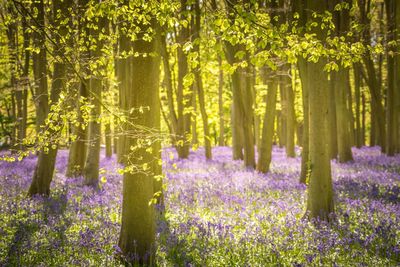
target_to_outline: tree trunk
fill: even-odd
[[[394,69],[395,68],[394,74],[395,84],[393,97],[394,101],[393,104],[394,108],[393,123],[393,132],[395,142],[394,144],[396,153],[400,153],[400,57],[399,48],[397,48],[394,61],[395,61]],[[396,39],[400,39],[400,4],[397,0],[395,3],[395,29],[397,30]]]
[[[351,144],[348,117],[349,119],[346,103],[346,87],[349,86],[349,76],[348,70],[341,66],[340,70],[333,76],[335,77],[334,82],[335,97],[336,109],[337,129],[338,151],[338,158],[339,162],[347,162],[353,160],[351,148]]]
[[[81,109],[82,105],[80,101],[82,99],[87,99],[88,95],[88,90],[89,80],[87,76],[89,72],[89,49],[86,45],[80,54],[79,63],[82,74],[79,86],[79,91],[77,94],[76,108],[78,117],[77,120],[77,125],[73,126],[72,132],[76,139],[72,143],[70,147],[66,176],[69,177],[74,177],[83,175],[87,152],[87,132],[88,130]],[[79,15],[78,28],[79,34],[81,39],[83,34],[88,37],[89,35],[87,23],[83,17],[88,1],[89,0],[78,0]]]
[[[363,143],[362,139],[361,118],[361,76],[359,68],[355,63],[353,67],[354,75],[355,95],[355,123],[356,127],[355,132],[355,139],[356,143],[355,144],[357,148],[361,148],[361,147]]]
[[[219,138],[218,145],[221,146],[225,146],[225,129],[224,110],[223,104],[224,102],[223,94],[224,84],[224,75],[222,67],[222,60],[221,56],[218,56],[219,75],[218,80],[218,97],[219,117]]]
[[[106,29],[108,23],[106,17],[96,17],[98,28],[92,28],[90,31],[90,36],[93,42],[89,45],[96,47],[90,50],[91,66],[91,73],[89,87],[89,94],[93,107],[91,110],[89,125],[88,144],[88,149],[84,172],[85,179],[84,184],[96,187],[98,186],[101,139],[101,125],[100,120],[103,83],[104,76],[100,73],[104,72],[105,65],[104,67],[101,62],[102,58],[102,50],[104,46],[104,40],[101,39],[102,37],[101,29]]]
[[[329,220],[329,214],[334,212],[333,194],[329,150],[327,139],[328,135],[327,118],[329,109],[327,100],[328,96],[326,73],[323,72],[326,61],[320,58],[318,62],[309,62],[307,67],[309,100],[309,134],[310,142],[309,146],[310,166],[310,174],[308,187],[307,208],[309,218],[318,218],[324,220]],[[323,2],[307,0],[307,9],[319,13],[323,13],[326,9]],[[318,38],[324,39],[324,35],[321,29],[315,28],[314,30]]]
[[[106,158],[111,158],[112,156],[113,151],[112,150],[112,137],[111,126],[110,122],[109,122],[105,124],[105,130],[104,128],[105,134],[105,154]]]
[[[308,83],[309,85],[308,78],[308,62],[303,58],[299,56],[298,61],[299,76],[301,80],[302,90],[303,117],[304,117],[303,121],[302,146],[302,150],[301,157],[302,155],[301,164],[300,183],[306,184],[308,179],[307,179],[309,172],[309,102]]]
[[[286,74],[282,77],[283,81],[282,85],[284,86],[283,90],[285,91],[286,101],[286,153],[287,157],[295,157],[295,124],[296,120],[295,116],[294,95],[292,86],[292,82],[289,75],[290,75],[291,68],[288,64],[284,69]]]
[[[272,149],[274,128],[274,124],[276,107],[277,89],[278,85],[276,79],[272,79],[268,84],[268,92],[266,98],[266,106],[263,124],[262,134],[259,152],[258,158],[257,169],[259,172],[266,173],[269,171],[272,155]],[[266,73],[263,73],[263,80],[264,84],[267,84],[267,80]]]
[[[52,180],[54,172],[58,148],[58,144],[51,144],[51,147],[45,147],[39,152],[37,164],[34,173],[33,179],[28,192],[30,196],[38,194],[48,196],[50,193],[50,184]],[[65,52],[65,47],[61,45],[55,48],[59,61],[54,62],[54,68],[50,98],[52,104],[57,103],[61,92],[65,86],[65,80],[66,68],[65,63],[60,59]],[[42,45],[38,58],[34,57],[34,61],[39,60],[37,68],[40,72],[41,86],[40,93],[45,94],[46,98],[43,100],[48,109],[42,114],[44,116],[45,120],[49,114],[49,105],[47,97],[47,81],[46,64],[45,39],[44,35],[41,33],[34,38],[40,38],[40,42],[36,43]],[[56,43],[60,45],[61,39],[68,33],[68,24],[64,25],[60,22],[65,19],[65,13],[62,13],[62,10],[67,10],[71,3],[55,0],[53,3],[54,25],[57,30],[56,39]],[[38,2],[40,3],[35,4],[38,10],[38,15],[37,22],[44,28],[44,8],[43,1]],[[50,132],[50,136],[59,135],[60,133],[50,128],[48,131]],[[58,124],[58,118],[54,119],[50,118],[53,124]],[[35,94],[39,97],[39,91]]]
[[[178,58],[177,97],[178,110],[177,133],[177,142],[176,147],[178,154],[179,158],[183,159],[189,156],[190,141],[191,111],[193,93],[190,85],[185,84],[185,78],[188,73],[188,68],[187,55],[183,49],[183,45],[190,40],[189,26],[184,27],[182,24],[177,40],[181,44],[177,49]],[[187,0],[181,0],[181,19],[183,20],[187,19]]]
[[[331,72],[330,75],[331,79],[329,82],[329,100],[328,98],[329,106],[329,116],[328,120],[329,120],[328,126],[329,130],[329,142],[330,158],[333,159],[337,158],[338,154],[338,145],[337,124],[337,117],[335,93],[335,83],[336,81],[335,76],[338,75],[334,72]]]
[[[287,138],[287,100],[285,86],[286,88],[286,86],[281,76],[279,83],[280,98],[281,110],[279,115],[280,123],[280,132],[279,143],[280,147],[285,147],[286,150]]]
[[[119,246],[128,264],[150,265],[154,265],[155,245],[155,221],[154,206],[148,203],[153,198],[154,188],[154,176],[159,175],[160,168],[154,168],[155,164],[160,160],[159,141],[152,136],[150,132],[144,131],[141,135],[150,135],[146,138],[153,141],[152,150],[146,150],[146,147],[137,149],[129,154],[126,154],[127,158],[126,162],[137,166],[146,170],[148,165],[150,165],[150,170],[131,173],[131,172],[124,173],[123,184],[122,222],[119,242]],[[127,88],[127,107],[137,109],[141,106],[147,106],[151,109],[142,114],[136,111],[129,115],[129,123],[127,127],[128,131],[136,131],[135,125],[140,125],[155,130],[159,127],[160,121],[159,92],[158,94],[159,82],[159,58],[151,56],[145,57],[138,56],[133,58],[132,63],[131,88]],[[138,35],[138,40],[134,41],[133,48],[140,53],[150,53],[156,51],[156,41],[154,37],[150,43],[143,40]],[[126,137],[126,143],[128,147],[135,145],[139,138],[128,134]]]
[[[376,132],[372,132],[376,129],[378,136],[379,142],[378,142],[381,147],[382,152],[385,152],[386,148],[386,134],[385,125],[384,114],[384,110],[382,102],[381,91],[381,86],[380,79],[375,68],[374,63],[371,52],[368,51],[366,56],[363,57],[363,61],[365,65],[367,74],[367,80],[368,86],[371,96],[372,109],[371,118],[371,145],[375,144],[374,136]],[[360,18],[361,22],[365,27],[363,34],[363,38],[366,42],[367,46],[371,40],[371,35],[370,31],[371,25],[371,20],[367,11],[371,8],[367,5],[371,4],[371,1],[358,0],[358,4],[360,8]]]
[[[396,52],[395,47],[389,45],[387,55],[387,80],[388,84],[387,91],[387,109],[386,118],[387,122],[386,151],[388,156],[394,156],[396,152],[397,130],[396,105],[395,90],[399,87],[395,82],[395,64],[396,59],[393,54]],[[386,0],[387,24],[387,41],[388,43],[392,42],[395,38],[394,39],[396,24],[396,4],[399,5],[392,0]]]

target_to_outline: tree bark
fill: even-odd
[[[335,97],[336,109],[337,129],[338,151],[338,158],[339,162],[347,162],[353,160],[351,148],[351,144],[348,117],[349,119],[346,103],[346,87],[349,86],[349,76],[348,70],[341,66],[340,70],[333,76],[335,77],[334,82]]]
[[[183,159],[189,157],[190,142],[189,144],[190,138],[191,114],[192,98],[193,93],[190,86],[185,85],[185,77],[188,73],[188,67],[187,56],[183,48],[186,42],[190,40],[189,26],[184,27],[182,24],[179,34],[177,38],[180,45],[177,49],[178,58],[177,97],[177,102],[178,106],[177,109],[178,113],[177,130],[177,142],[176,147],[178,154],[179,158]],[[187,0],[181,0],[181,19],[183,20],[187,19]]]
[[[76,108],[78,117],[76,126],[75,124],[72,130],[73,134],[77,138],[72,143],[70,147],[66,176],[69,177],[74,177],[83,175],[83,174],[87,152],[87,127],[83,117],[81,109],[82,105],[80,101],[82,99],[87,99],[88,95],[88,90],[89,80],[87,76],[89,72],[89,49],[86,45],[80,55],[79,63],[82,74],[82,78],[80,79],[79,90],[77,94]],[[87,37],[89,34],[87,24],[83,15],[89,0],[78,0],[79,18],[78,25],[79,39],[83,33]]]
[[[310,142],[309,146],[310,166],[310,175],[308,187],[307,210],[309,218],[318,218],[322,220],[329,220],[330,213],[334,212],[333,191],[329,150],[327,139],[328,134],[327,119],[329,110],[327,101],[328,95],[326,73],[323,71],[326,61],[320,58],[317,62],[309,62],[307,68],[308,76],[309,108],[310,121],[309,122],[309,131]],[[322,13],[326,11],[326,2],[307,0],[307,9],[313,12]],[[323,30],[315,27],[314,31],[319,39],[324,39],[324,35]]]
[[[291,70],[290,65],[287,65],[284,69],[286,74],[282,77],[283,81],[282,85],[284,86],[283,90],[285,90],[286,102],[286,153],[287,157],[295,157],[295,122],[296,122],[294,102],[294,94],[292,86],[292,82],[289,75]]]
[[[126,166],[132,164],[141,168],[149,163],[150,171],[128,172],[124,173],[123,186],[122,221],[119,244],[125,259],[129,264],[150,265],[154,264],[155,246],[155,220],[154,205],[149,205],[149,201],[153,198],[154,188],[154,176],[159,174],[160,168],[155,168],[155,164],[160,160],[159,141],[155,140],[151,133],[144,131],[141,135],[151,134],[147,138],[153,141],[152,150],[150,151],[145,148],[139,148],[127,155]],[[128,132],[135,131],[134,125],[140,125],[157,131],[160,123],[160,109],[158,87],[159,89],[159,61],[158,57],[149,56],[145,57],[140,56],[133,58],[132,63],[131,88],[127,88],[127,108],[138,108],[141,106],[147,106],[151,109],[143,113],[135,112],[129,116]],[[156,41],[153,37],[152,41],[148,42],[141,39],[134,41],[133,46],[134,51],[141,53],[148,53],[156,51]],[[135,145],[138,140],[138,136],[128,134],[126,137],[126,143],[128,147]]]
[[[32,182],[29,189],[28,195],[32,196],[38,194],[48,196],[50,193],[50,184],[53,178],[53,177],[58,149],[58,144],[51,144],[45,147],[39,152],[37,164],[34,173]],[[65,83],[66,66],[61,58],[65,51],[64,46],[60,45],[59,47],[55,47],[55,53],[58,57],[54,64],[54,68],[50,98],[51,104],[55,104],[58,102],[61,91],[65,88]],[[41,86],[44,86],[35,94],[39,97],[39,92],[47,97],[42,101],[47,107],[43,114],[45,120],[48,116],[50,111],[47,96],[47,74],[46,70],[47,64],[45,48],[45,38],[43,33],[35,37],[39,39],[37,45],[40,45],[41,52],[39,54],[38,58],[34,57],[34,59],[39,60],[37,68],[40,72],[39,80],[41,78]],[[56,41],[57,45],[61,43],[61,38],[65,37],[68,31],[67,25],[61,24],[61,21],[65,19],[65,14],[61,10],[67,10],[70,3],[57,0],[53,1],[54,26],[57,30]],[[38,16],[37,21],[43,28],[40,30],[45,31],[44,12],[44,6],[43,1],[41,1],[35,5],[38,10]],[[59,135],[60,134],[51,128],[46,131],[49,131],[49,136]],[[53,124],[59,124],[58,120],[50,118]],[[45,126],[44,122],[41,117],[42,125]]]
[[[219,140],[218,142],[219,146],[225,146],[225,129],[224,110],[223,104],[224,102],[223,94],[224,82],[224,75],[222,67],[222,60],[221,56],[218,56],[219,75],[218,80],[218,97],[219,117]]]
[[[336,73],[331,71],[330,75],[331,79],[329,82],[329,100],[328,98],[329,106],[329,116],[328,120],[329,120],[328,126],[329,130],[329,142],[330,158],[333,159],[337,158],[338,154],[338,144],[337,117],[335,93],[336,87],[335,89],[336,78],[335,80]]]
[[[354,76],[355,96],[355,126],[356,124],[355,135],[356,147],[360,149],[363,144],[362,136],[361,119],[361,76],[359,68],[355,63],[353,67]]]
[[[96,187],[98,186],[99,172],[100,149],[101,143],[101,125],[100,121],[103,81],[104,77],[101,73],[104,71],[104,67],[101,62],[102,52],[104,46],[104,42],[102,39],[100,29],[105,29],[107,26],[107,21],[105,17],[97,17],[98,22],[96,22],[98,28],[93,27],[90,31],[90,36],[92,40],[91,46],[96,47],[90,51],[91,65],[89,88],[89,96],[91,100],[92,107],[90,117],[88,139],[89,139],[87,156],[85,164],[84,173],[85,179],[84,184]]]
[[[272,79],[269,83],[267,80],[266,73],[263,73],[263,80],[264,84],[268,84],[268,90],[266,98],[266,106],[263,124],[262,134],[257,165],[257,171],[264,173],[268,173],[270,165],[272,156],[272,149],[274,128],[274,124],[276,107],[277,89],[278,85],[276,79]]]
[[[387,122],[386,151],[388,156],[394,156],[396,153],[397,132],[398,130],[396,114],[396,104],[395,91],[398,90],[398,84],[395,84],[395,74],[395,69],[396,59],[394,56],[394,52],[396,52],[396,48],[389,45],[387,53],[387,80],[388,84],[387,93],[387,107],[386,118]],[[386,0],[387,24],[387,42],[389,43],[394,40],[395,31],[396,27],[396,5],[400,5],[392,0]]]
[[[308,179],[307,179],[309,172],[309,102],[308,83],[309,85],[308,78],[308,62],[303,58],[299,56],[298,61],[299,76],[301,80],[302,90],[303,119],[303,131],[302,138],[303,136],[302,143],[301,164],[300,183],[306,184]]]

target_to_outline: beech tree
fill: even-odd
[[[34,75],[38,86],[35,93],[38,100],[37,105],[38,132],[49,136],[57,134],[57,116],[52,123],[56,125],[46,125],[46,120],[49,115],[51,105],[58,102],[61,92],[64,88],[65,80],[66,66],[64,62],[61,58],[65,51],[62,45],[55,47],[54,52],[57,57],[55,61],[50,94],[50,99],[47,87],[48,86],[46,49],[45,44],[46,40],[45,29],[45,11],[43,1],[33,3],[32,7],[38,11],[36,20],[37,24],[37,29],[33,34],[34,45],[39,49],[39,54],[32,54],[34,69]],[[31,195],[39,194],[48,196],[50,193],[50,184],[53,177],[57,152],[57,144],[46,145],[39,151],[38,160],[28,194]],[[61,20],[66,17],[62,10],[68,10],[69,3],[56,0],[53,3],[54,25],[57,30],[56,39],[56,44],[61,44],[68,30],[67,25],[61,23]]]
[[[122,92],[126,98],[124,109],[131,110],[128,114],[125,137],[124,162],[126,169],[123,179],[122,223],[119,241],[119,245],[124,256],[124,260],[131,264],[150,265],[154,264],[155,240],[155,216],[154,205],[150,204],[154,196],[155,183],[154,177],[160,174],[160,147],[159,140],[153,140],[150,145],[139,146],[140,143],[152,137],[152,133],[160,128],[159,80],[160,62],[157,52],[158,35],[155,31],[156,27],[153,17],[149,22],[144,15],[142,20],[137,22],[140,30],[132,44],[131,48],[134,53],[139,53],[134,57],[129,57],[132,63],[131,68],[132,72],[129,76],[129,85],[124,87]],[[138,14],[153,16],[152,9],[145,9],[138,4]],[[143,171],[136,171],[135,166],[139,167]]]
[[[307,209],[311,218],[319,218],[325,220],[329,219],[328,215],[334,211],[333,194],[331,172],[329,149],[327,140],[328,132],[327,123],[328,109],[328,85],[326,75],[324,68],[326,61],[321,57],[313,62],[308,62],[307,65],[308,84],[307,88],[309,96],[309,136],[310,140],[309,147],[310,173],[308,186]],[[306,4],[307,16],[307,20],[312,20],[312,12],[316,12],[320,15],[328,9],[325,1],[318,2],[307,0]],[[320,24],[323,21],[319,21],[318,25],[311,30],[316,35],[319,40],[323,40],[326,34]]]

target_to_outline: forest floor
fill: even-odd
[[[400,156],[390,158],[380,154],[379,148],[353,149],[355,162],[344,164],[332,163],[336,208],[336,218],[329,224],[314,224],[304,219],[306,187],[298,183],[300,168],[300,157],[287,160],[283,149],[274,147],[270,174],[262,174],[244,169],[241,161],[231,161],[231,149],[226,147],[213,148],[213,160],[205,161],[202,149],[191,153],[188,160],[179,160],[173,149],[165,149],[163,153],[166,191],[164,216],[157,223],[157,262],[159,266],[365,266],[398,266],[400,262]],[[119,266],[115,257],[119,233],[122,181],[115,159],[107,159],[102,155],[101,166],[102,188],[99,192],[82,185],[82,178],[69,179],[64,176],[68,155],[68,151],[60,151],[57,162],[57,171],[52,186],[52,196],[48,199],[37,197],[29,199],[26,194],[35,167],[36,157],[32,156],[18,162],[0,162],[0,266]]]

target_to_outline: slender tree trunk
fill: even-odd
[[[240,99],[240,95],[241,77],[238,69],[235,72],[231,74],[232,86],[232,96],[233,100],[231,112],[232,137],[232,145],[233,159],[235,160],[244,159],[243,150],[244,140],[244,136],[243,125],[244,123],[240,105],[241,105]],[[226,48],[226,54],[229,64],[233,64],[234,60],[235,48],[227,42],[225,46]]]
[[[218,141],[219,146],[225,146],[225,129],[224,110],[223,104],[224,102],[223,94],[224,82],[224,75],[222,67],[222,60],[221,56],[218,56],[219,75],[218,82],[218,97],[219,117],[219,143]]]
[[[308,62],[304,58],[298,57],[298,63],[299,73],[301,81],[302,86],[303,114],[304,119],[303,123],[302,146],[302,150],[301,157],[302,155],[301,164],[300,183],[307,184],[307,179],[309,172],[309,102],[308,83],[309,85],[308,78]]]
[[[127,162],[141,167],[148,163],[150,170],[132,173],[128,172],[124,173],[123,186],[122,221],[119,241],[119,245],[126,260],[129,264],[150,265],[154,265],[155,245],[155,218],[154,205],[149,205],[149,201],[153,198],[154,188],[154,176],[159,175],[160,168],[155,168],[155,164],[160,160],[159,141],[154,139],[151,133],[145,132],[141,134],[150,134],[149,140],[153,140],[152,150],[150,151],[145,148],[140,148],[127,155]],[[134,125],[141,125],[156,130],[160,124],[160,109],[158,87],[159,89],[159,59],[156,57],[143,57],[139,56],[132,59],[132,78],[131,87],[127,93],[127,107],[137,109],[141,106],[147,106],[151,109],[143,113],[135,112],[128,118],[130,123],[127,127],[129,131],[135,131]],[[134,50],[140,53],[148,53],[156,51],[156,41],[154,38],[150,43],[142,40],[140,35],[139,39],[134,42],[133,46]],[[126,135],[126,143],[128,147],[136,144],[137,136]]]
[[[8,25],[6,31],[8,39],[8,46],[10,70],[10,84],[12,89],[11,94],[12,118],[14,125],[12,129],[10,146],[18,145],[21,150],[21,141],[20,135],[21,131],[20,127],[21,123],[22,103],[22,93],[18,85],[18,76],[19,72],[18,63],[19,59],[18,52],[18,32],[17,19],[16,15],[12,6],[11,5],[7,7],[12,21]]]
[[[393,97],[394,114],[392,120],[393,125],[391,130],[393,131],[394,139],[395,152],[400,154],[400,56],[399,49],[397,47],[394,62],[395,60],[394,66],[395,70],[394,71],[394,75],[395,85]],[[400,39],[400,3],[397,1],[395,1],[395,19],[396,39]]]
[[[351,149],[351,138],[348,125],[349,125],[348,118],[349,120],[348,112],[346,104],[346,87],[349,86],[349,79],[348,70],[342,66],[337,73],[335,73],[334,85],[335,95],[336,110],[338,145],[338,156],[339,162],[347,162],[353,160]]]
[[[281,76],[279,83],[280,98],[281,110],[279,115],[280,121],[280,134],[279,141],[280,147],[285,147],[286,150],[287,140],[287,100],[285,86],[285,82],[284,82],[282,77]]]
[[[80,56],[79,63],[82,74],[82,78],[79,85],[79,91],[77,95],[76,107],[77,113],[77,125],[74,125],[72,132],[76,139],[72,143],[70,148],[66,176],[69,177],[75,177],[83,174],[87,152],[87,127],[81,109],[82,105],[80,101],[83,99],[87,99],[88,95],[88,90],[89,80],[87,77],[89,70],[89,54],[88,47],[85,47],[79,56]],[[88,36],[89,34],[86,21],[83,17],[88,0],[78,0],[79,18],[79,28],[78,26],[79,35],[83,35]],[[82,39],[82,36],[78,37]]]
[[[272,79],[268,84],[268,92],[266,98],[266,106],[263,124],[262,134],[257,165],[257,169],[259,172],[266,173],[269,171],[272,155],[272,147],[273,141],[274,125],[276,106],[277,91],[278,85],[276,79]],[[267,81],[266,73],[264,73],[263,75],[264,85]]]
[[[371,118],[371,145],[375,145],[375,142],[374,138],[376,133],[373,131],[376,129],[378,136],[379,142],[378,142],[381,147],[382,152],[385,152],[386,148],[386,142],[385,138],[386,134],[385,122],[384,117],[384,110],[382,102],[381,91],[381,85],[379,76],[375,68],[371,52],[367,52],[367,55],[363,59],[366,68],[367,76],[367,80],[368,86],[371,96],[372,109]],[[358,4],[360,8],[360,16],[361,24],[365,25],[365,30],[363,32],[363,39],[367,42],[366,44],[368,45],[371,39],[371,35],[370,31],[371,25],[371,20],[369,16],[368,11],[370,8],[371,1],[358,0]]]
[[[102,38],[101,29],[105,29],[108,23],[106,17],[99,17],[95,19],[98,20],[97,24],[98,28],[92,28],[90,31],[90,36],[93,42],[89,45],[96,47],[90,51],[90,54],[92,67],[89,86],[89,96],[91,99],[91,103],[93,107],[91,110],[89,125],[89,139],[87,156],[84,170],[85,184],[97,187],[98,186],[100,153],[101,143],[101,125],[100,120],[103,83],[104,78],[101,73],[104,72],[104,67],[101,62],[102,52],[104,45],[104,41]]]
[[[28,192],[30,196],[38,194],[48,196],[50,193],[50,184],[52,180],[54,172],[58,148],[58,144],[53,144],[49,147],[45,147],[39,152],[37,164],[34,172],[33,179]],[[37,45],[41,44],[38,58],[34,57],[38,62],[37,70],[39,70],[39,78],[41,81],[40,86],[44,86],[35,95],[44,94],[47,98],[42,101],[47,108],[42,115],[46,119],[49,114],[49,105],[47,97],[47,72],[46,71],[47,66],[45,47],[45,38],[43,33],[36,33],[35,36],[39,39]],[[50,99],[53,104],[57,103],[61,92],[65,86],[65,78],[66,68],[65,64],[60,58],[65,52],[64,46],[60,45],[60,47],[56,47],[55,49],[60,61],[56,61],[54,64],[54,68],[51,91]],[[65,19],[65,13],[62,13],[62,10],[66,10],[71,3],[54,0],[53,5],[54,22],[55,27],[58,31],[56,37],[57,44],[59,44],[62,37],[66,36],[68,29],[66,25],[61,24],[61,21]],[[39,3],[35,4],[38,11],[38,17],[37,22],[44,28],[44,5],[42,0]],[[49,131],[51,136],[57,135],[61,134],[50,128]],[[50,118],[53,124],[59,124],[57,119]],[[43,121],[43,126],[45,125]]]
[[[388,156],[394,156],[396,152],[397,132],[397,128],[396,107],[396,103],[395,92],[398,86],[395,83],[395,69],[396,59],[393,55],[396,48],[389,45],[387,53],[387,80],[388,84],[387,91],[387,113],[386,111],[387,129],[386,144],[387,146],[386,151]],[[387,39],[388,43],[394,40],[395,31],[396,25],[396,4],[399,5],[395,1],[391,0],[386,0],[387,24]]]
[[[337,158],[338,154],[338,138],[337,131],[338,133],[337,126],[337,113],[336,108],[335,89],[336,91],[335,85],[336,81],[335,76],[338,75],[334,72],[331,72],[330,75],[331,79],[329,82],[329,100],[328,98],[329,106],[329,116],[328,120],[329,120],[328,126],[329,130],[329,142],[330,158],[333,159]]]
[[[361,76],[359,68],[355,63],[353,67],[354,75],[355,95],[355,122],[356,126],[355,133],[355,138],[356,144],[355,144],[357,148],[361,148],[363,142],[362,141],[361,117]]]
[[[178,115],[177,128],[177,142],[176,147],[178,154],[179,158],[187,158],[189,154],[190,142],[190,138],[191,114],[190,110],[192,105],[192,98],[193,93],[190,86],[185,84],[185,77],[188,72],[188,61],[187,55],[183,49],[183,45],[190,40],[190,35],[189,26],[184,27],[183,24],[177,37],[178,42],[181,44],[177,49],[178,58],[177,97],[177,102],[178,106],[177,110]],[[181,19],[183,20],[187,19],[187,0],[181,0]]]
[[[243,157],[245,166],[249,168],[255,168],[254,134],[253,129],[253,109],[251,86],[248,84],[246,74],[246,69],[242,67],[238,67],[231,75],[232,80],[233,100],[234,104],[235,120],[233,123],[233,131],[238,131],[232,136],[237,136],[241,127],[243,130],[243,147],[244,153]],[[225,48],[226,56],[229,64],[237,63],[238,59],[235,57],[236,53],[240,51],[244,52],[245,50],[244,46],[239,44],[234,45],[226,41]],[[228,8],[228,15],[231,22],[233,25],[235,22],[235,17],[231,15],[233,14],[232,10],[237,2],[235,1],[226,1]],[[239,151],[238,147],[234,147],[234,157],[241,155],[235,155]],[[237,140],[233,142],[234,146],[238,144]],[[237,120],[239,116],[242,120]]]
[[[361,97],[362,109],[361,124],[361,128],[362,134],[361,132],[362,140],[362,145],[365,145],[366,135],[366,104],[365,95],[362,91]]]
[[[284,86],[283,90],[285,91],[286,101],[286,153],[287,157],[295,157],[295,124],[296,120],[295,115],[294,98],[294,94],[292,86],[292,83],[290,78],[289,73],[291,69],[290,65],[287,65],[284,69],[287,74],[282,77],[283,81],[282,85]]]

